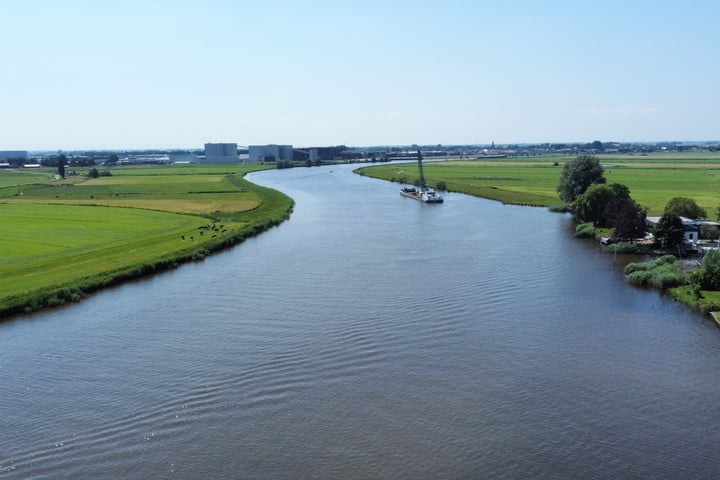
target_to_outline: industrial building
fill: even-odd
[[[295,150],[295,161],[309,161],[315,164],[326,162],[364,158],[365,154],[364,152],[354,151],[349,150],[345,145],[337,145],[339,146],[321,147],[310,147],[298,149]]]
[[[269,145],[252,145],[248,147],[249,162],[286,161],[293,161],[293,149],[292,145],[279,145],[271,144]]]
[[[205,156],[204,159],[200,158],[199,161],[206,163],[234,163],[239,161],[237,145],[236,143],[206,143],[204,149]]]
[[[28,158],[28,151],[4,151],[0,150],[0,161],[5,161],[10,160],[21,159],[26,161]]]

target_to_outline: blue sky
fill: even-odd
[[[359,1],[125,0],[121,2],[25,0],[0,0],[0,149],[173,148],[201,147],[205,142],[236,142],[240,144],[288,143],[299,146],[345,144],[355,146],[371,145],[613,141],[720,140],[720,59],[720,1],[609,0],[601,2],[567,1]]]

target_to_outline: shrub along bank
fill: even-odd
[[[667,293],[676,300],[696,310],[703,312],[716,311],[720,310],[720,291],[718,291],[717,283],[720,279],[720,251],[713,250],[703,258],[702,267],[689,274],[684,271],[681,263],[672,255],[665,255],[653,261],[633,263],[628,264],[625,269],[626,279],[630,284],[641,287],[655,288]]]

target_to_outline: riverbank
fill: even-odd
[[[623,242],[600,247],[610,254],[636,255],[641,258],[654,257],[652,261],[642,260],[637,262],[629,263],[624,270],[626,282],[636,287],[643,288],[651,288],[668,295],[676,301],[698,312],[705,314],[720,309],[720,291],[701,290],[699,285],[692,284],[692,274],[701,267],[701,259],[686,258],[684,262],[677,258],[675,249],[660,249],[653,245],[641,245]],[[592,237],[581,237],[576,233],[576,238],[584,238],[602,244],[601,234]]]
[[[164,476],[182,478],[235,478],[240,464],[247,478],[409,478],[478,477],[478,471],[493,479],[540,478],[712,478],[718,467],[713,448],[720,436],[720,406],[715,397],[720,381],[712,364],[720,339],[718,327],[663,295],[623,285],[616,263],[595,245],[573,239],[567,216],[480,200],[464,195],[447,195],[445,205],[435,209],[399,196],[397,185],[374,181],[349,173],[354,166],[270,170],[246,178],[295,198],[292,219],[232,249],[150,279],[103,291],[80,303],[0,325],[2,405],[5,434],[0,441],[0,469],[7,467],[3,480],[48,477],[95,480],[119,471],[126,480]]]
[[[441,182],[448,190],[498,201],[507,204],[549,207],[551,211],[566,212],[568,207],[560,204],[556,190],[563,164],[574,157],[534,157],[536,158],[463,160],[428,162],[423,165],[425,177],[432,187]],[[671,154],[648,157],[626,156],[600,156],[608,182],[617,182],[628,186],[634,199],[651,213],[661,214],[664,206],[671,197],[686,196],[688,191],[692,191],[693,198],[708,212],[715,212],[718,201],[716,191],[717,180],[720,175],[720,154],[698,156],[693,154]],[[720,292],[702,291],[699,296],[684,285],[677,287],[664,289],[672,298],[696,311],[704,313],[720,308]],[[414,163],[396,163],[387,165],[363,167],[354,171],[359,174],[394,182],[412,184],[419,178]],[[617,253],[653,254],[653,247],[627,244],[609,246]],[[590,233],[577,232],[576,236],[598,237],[594,241],[600,241],[600,234],[593,227]]]
[[[509,204],[554,207],[561,204],[557,194],[557,188],[563,165],[575,156],[543,156],[494,159],[435,161],[424,162],[423,167],[427,182],[435,188],[438,182],[444,182],[448,191],[463,193]],[[661,215],[665,205],[670,198],[692,194],[693,199],[708,212],[715,212],[718,206],[717,183],[720,178],[720,152],[711,154],[699,155],[692,153],[670,153],[644,157],[627,155],[598,155],[608,183],[618,183],[628,186],[635,202],[648,208],[648,215]],[[358,174],[400,183],[413,184],[418,177],[416,163],[408,162],[367,166],[355,170]]]
[[[266,168],[262,166],[207,165],[197,166],[111,169],[112,175],[95,179],[80,176],[63,181],[11,184],[0,188],[0,216],[4,229],[0,245],[6,260],[0,270],[0,318],[78,301],[95,291],[133,279],[174,268],[183,263],[200,260],[211,253],[227,248],[276,225],[288,218],[293,208],[293,200],[280,192],[253,184],[242,178],[246,173]],[[3,173],[7,179],[13,172]]]

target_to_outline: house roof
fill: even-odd
[[[712,221],[704,220],[697,220],[681,216],[678,218],[680,218],[684,226],[692,226],[696,227],[704,225],[709,225],[720,226],[720,223]],[[661,216],[647,216],[646,219],[646,223],[651,226],[655,226],[660,220]]]

